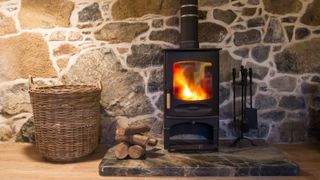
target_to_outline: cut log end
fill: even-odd
[[[129,157],[133,159],[137,159],[142,158],[145,154],[146,150],[145,147],[143,147],[139,145],[132,145],[134,146],[130,146],[128,152],[129,150]]]
[[[128,154],[129,150],[129,146],[128,144],[123,142],[124,143],[121,143],[117,145],[116,145],[114,153],[116,158],[120,160],[124,159],[128,156],[129,152]]]
[[[148,145],[152,146],[156,146],[158,142],[159,141],[155,138],[150,137],[148,141]]]

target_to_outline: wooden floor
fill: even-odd
[[[159,178],[155,177],[151,178],[117,177],[100,177],[98,173],[98,165],[106,150],[106,147],[100,146],[96,151],[96,152],[85,160],[81,162],[66,164],[57,164],[44,161],[39,155],[33,145],[27,144],[0,144],[0,179],[4,180],[8,179],[12,180],[21,179],[61,179],[65,180],[74,179],[92,179],[125,180],[143,180],[148,179],[152,180],[156,179],[171,180],[185,179],[192,180],[208,179],[219,180],[264,180],[268,179],[279,180],[320,180],[320,146],[318,145],[301,144],[289,145],[274,145],[287,153],[289,157],[300,165],[302,173],[300,177],[238,177],[240,178],[232,177],[224,177],[194,178],[181,178],[177,177],[173,178]]]

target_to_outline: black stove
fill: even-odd
[[[181,29],[181,38],[180,49],[165,49],[164,77],[164,93],[165,97],[164,122],[164,148],[170,151],[210,151],[218,149],[219,127],[219,49],[200,49],[198,39],[198,4],[197,0],[181,0],[181,15],[180,19]]]

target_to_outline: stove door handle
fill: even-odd
[[[171,108],[171,95],[172,94],[168,93],[166,95],[166,108],[169,109]]]

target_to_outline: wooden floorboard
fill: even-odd
[[[8,179],[12,180],[19,179],[62,179],[66,180],[73,179],[95,179],[118,180],[154,180],[158,179],[165,180],[178,180],[182,179],[195,180],[235,180],[265,180],[269,179],[278,180],[320,180],[320,145],[300,144],[274,145],[276,147],[280,149],[288,155],[290,159],[299,164],[301,168],[301,176],[297,177],[218,177],[196,178],[188,178],[176,177],[172,178],[166,177],[161,178],[157,177],[100,177],[98,173],[98,166],[107,148],[101,145],[100,145],[92,155],[79,162],[65,164],[51,163],[44,160],[38,153],[34,145],[21,143],[17,144],[0,144],[0,180],[4,180]]]

